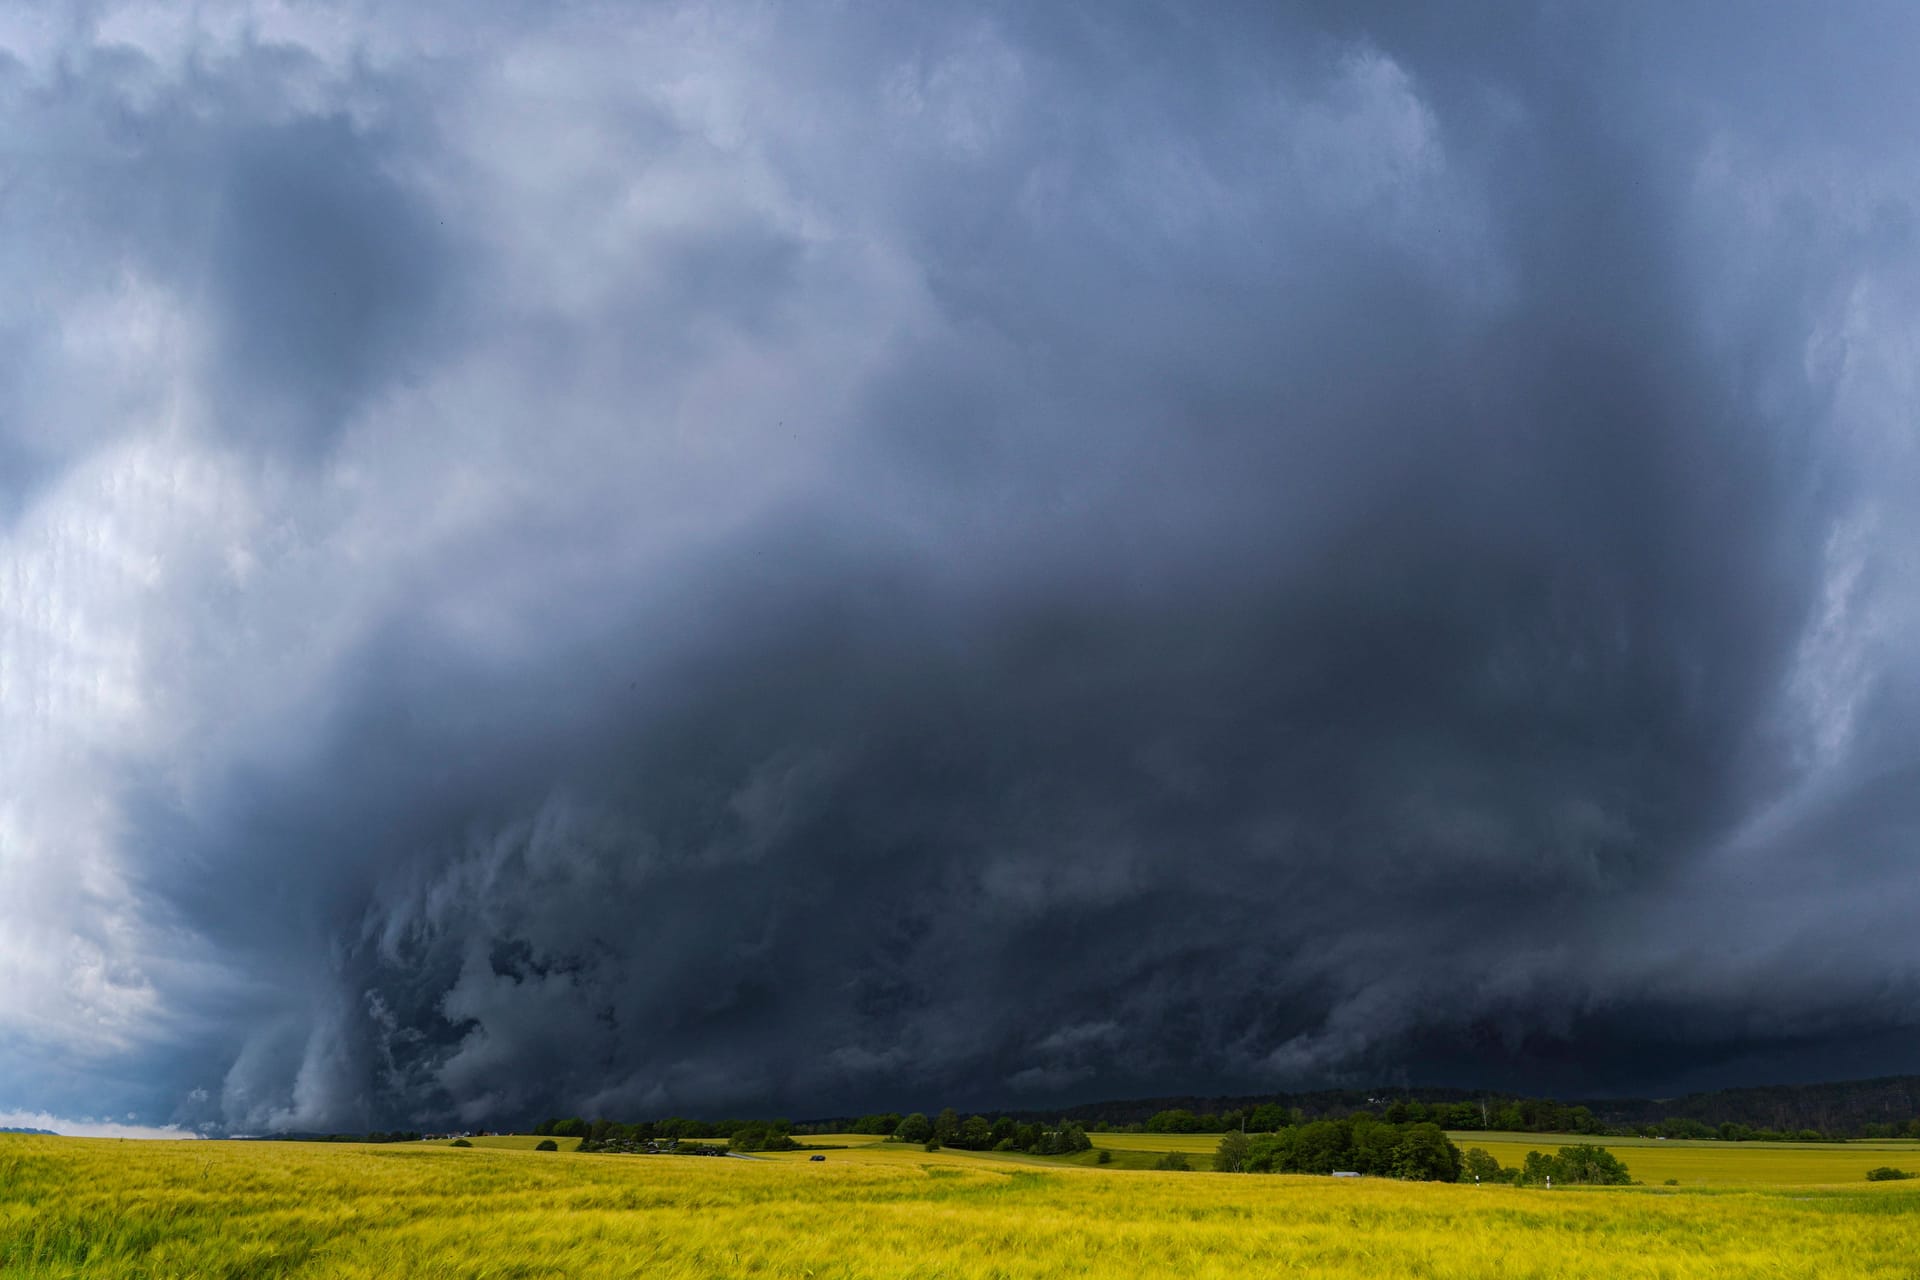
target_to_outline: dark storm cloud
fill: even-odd
[[[171,78],[126,52],[28,95],[43,129],[96,140],[86,164],[36,160],[41,182],[90,194],[147,181],[147,210],[85,227],[191,298],[195,429],[232,495],[167,508],[213,529],[167,562],[176,588],[148,643],[172,664],[150,700],[180,719],[113,762],[122,879],[153,934],[138,1026],[141,1118],[245,1129],[524,1119],[541,1113],[842,1109],[1405,1078],[1578,1091],[1899,1068],[1914,1045],[1912,947],[1913,595],[1903,305],[1913,297],[1913,156],[1869,126],[1911,90],[1865,43],[1832,43],[1816,16],[1456,15],[1342,8],[1184,14],[886,10],[867,22],[653,10],[460,31],[369,29],[345,58],[251,37]],[[107,428],[24,490],[50,509]],[[19,402],[80,378],[64,354],[9,388]]]

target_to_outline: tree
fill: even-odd
[[[1171,1171],[1189,1171],[1191,1166],[1184,1154],[1176,1151],[1165,1153],[1153,1166],[1156,1170]]]
[[[1597,1185],[1627,1185],[1631,1180],[1627,1168],[1617,1157],[1603,1147],[1591,1144],[1580,1144],[1560,1148],[1554,1163],[1556,1181],[1564,1180],[1566,1184]]]
[[[558,1145],[552,1138],[548,1137],[537,1143],[534,1149],[537,1151],[558,1151]]]
[[[969,1118],[962,1126],[956,1144],[970,1150],[984,1150],[992,1144],[992,1125],[985,1117],[977,1115]]]
[[[1454,1182],[1459,1179],[1463,1160],[1459,1151],[1435,1124],[1423,1122],[1406,1126],[1393,1150],[1390,1163],[1392,1176],[1409,1180]]]
[[[934,1130],[932,1124],[924,1114],[916,1112],[902,1118],[892,1135],[901,1142],[914,1143],[923,1143],[933,1136]]]
[[[933,1123],[933,1136],[941,1145],[951,1145],[959,1135],[961,1127],[960,1118],[954,1108],[948,1107],[941,1111]]]
[[[1250,1141],[1245,1133],[1233,1129],[1222,1136],[1213,1157],[1213,1167],[1217,1172],[1244,1172],[1249,1153]]]
[[[1503,1169],[1495,1158],[1482,1148],[1475,1147],[1467,1150],[1462,1157],[1462,1180],[1491,1183],[1510,1180],[1513,1172]]]

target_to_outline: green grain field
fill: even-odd
[[[1920,1232],[1920,1183],[1864,1183],[1838,1157],[1919,1164],[1914,1145],[1697,1151],[1621,1149],[1639,1177],[1690,1160],[1701,1185],[1573,1191],[1277,1176],[1155,1172],[943,1151],[857,1139],[818,1139],[850,1146],[748,1159],[533,1152],[531,1142],[454,1149],[437,1144],[158,1143],[0,1136],[0,1276],[25,1278],[310,1277],[589,1277],[1002,1278],[1034,1276],[1335,1277],[1614,1277],[1912,1278]],[[1135,1154],[1155,1135],[1099,1135]],[[1195,1154],[1211,1140],[1182,1136],[1177,1145]],[[1556,1140],[1518,1134],[1521,1146],[1553,1146]]]

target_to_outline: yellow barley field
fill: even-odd
[[[1920,1228],[1920,1183],[1864,1184],[1822,1189],[1540,1191],[1352,1180],[1050,1167],[888,1145],[768,1159],[620,1156],[408,1144],[150,1143],[0,1136],[0,1275],[11,1277],[380,1277],[670,1277],[920,1278],[1093,1277],[1514,1277],[1914,1277]]]
[[[1787,1186],[1849,1184],[1862,1181],[1869,1168],[1891,1165],[1920,1173],[1920,1143],[1902,1141],[1819,1144],[1664,1140],[1640,1138],[1588,1138],[1516,1133],[1450,1133],[1450,1138],[1463,1150],[1479,1146],[1505,1166],[1519,1166],[1530,1149],[1551,1152],[1573,1142],[1592,1142],[1607,1147],[1624,1161],[1637,1181],[1660,1185],[1670,1178],[1686,1186]]]

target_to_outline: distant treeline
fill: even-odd
[[[1023,1151],[1017,1131],[1065,1132],[1070,1125],[1086,1132],[1224,1133],[1230,1130],[1264,1131],[1362,1113],[1395,1124],[1430,1123],[1451,1131],[1489,1130],[1605,1136],[1650,1136],[1737,1141],[1920,1137],[1920,1075],[1825,1084],[1732,1089],[1665,1100],[1607,1099],[1571,1102],[1446,1088],[1337,1090],[1230,1097],[1164,1097],[1083,1104],[1055,1112],[1005,1110],[980,1115],[991,1137],[1004,1119],[1016,1132],[1011,1138],[1001,1126],[989,1145],[1011,1140]],[[892,1136],[907,1115],[891,1112],[792,1123],[785,1120],[703,1120],[678,1117],[633,1123],[575,1118],[547,1120],[535,1132],[593,1142],[661,1143],[725,1140],[749,1125],[777,1135],[855,1133]],[[410,1131],[362,1134],[275,1134],[280,1139],[370,1142],[415,1141],[422,1135]],[[978,1141],[978,1126],[972,1134],[938,1135],[944,1146]],[[958,1114],[950,1107],[931,1120],[916,1112],[933,1129],[939,1116]]]
[[[793,1150],[799,1145],[793,1139],[794,1125],[783,1119],[702,1121],[683,1118],[625,1123],[599,1119],[590,1122],[579,1117],[547,1119],[533,1127],[535,1136],[580,1139],[580,1151],[625,1151],[671,1147],[683,1153],[692,1151],[704,1141],[723,1140],[734,1151]]]
[[[1826,1084],[1733,1089],[1669,1099],[1602,1099],[1571,1102],[1447,1088],[1339,1090],[1224,1097],[1183,1096],[1101,1102],[1068,1107],[1060,1115],[1094,1132],[1221,1132],[1231,1128],[1267,1129],[1276,1109],[1302,1120],[1331,1119],[1363,1112],[1399,1122],[1430,1121],[1446,1129],[1717,1139],[1734,1141],[1920,1137],[1920,1075]],[[821,1131],[858,1131],[874,1117],[821,1122]],[[1053,1113],[1008,1112],[1017,1120],[1036,1120]]]
[[[420,1131],[373,1131],[365,1133],[346,1133],[283,1132],[257,1136],[259,1140],[280,1141],[361,1143],[419,1142],[424,1136]]]
[[[578,1118],[547,1120],[535,1132],[599,1144],[731,1140],[737,1131],[749,1128],[763,1137],[745,1136],[733,1149],[761,1149],[751,1142],[789,1140],[793,1134],[860,1134],[976,1150],[1011,1150],[1049,1154],[1086,1149],[1078,1144],[1088,1133],[1269,1133],[1324,1121],[1366,1117],[1394,1126],[1429,1125],[1452,1132],[1495,1131],[1738,1141],[1820,1141],[1853,1138],[1920,1137],[1920,1076],[1830,1085],[1733,1090],[1667,1101],[1611,1100],[1573,1103],[1445,1089],[1374,1091],[1336,1090],[1246,1098],[1169,1098],[1085,1104],[1057,1113],[1013,1111],[967,1115],[950,1107],[935,1114],[887,1112],[809,1122],[672,1118],[628,1124]]]
[[[1116,1124],[1100,1119],[1087,1126],[1091,1132],[1202,1134],[1233,1131],[1268,1132],[1321,1120],[1365,1116],[1393,1125],[1430,1124],[1440,1129],[1459,1131],[1486,1130],[1602,1136],[1655,1136],[1730,1140],[1820,1141],[1829,1136],[1814,1130],[1783,1132],[1730,1124],[1716,1128],[1688,1119],[1673,1119],[1642,1127],[1616,1128],[1604,1124],[1588,1105],[1564,1105],[1545,1100],[1525,1099],[1466,1103],[1428,1102],[1403,1097],[1385,1101],[1375,1097],[1341,1117],[1313,1116],[1301,1108],[1270,1101],[1246,1108],[1198,1112],[1180,1107],[1154,1112],[1141,1122]],[[890,1135],[903,1120],[897,1113],[879,1113],[843,1122],[841,1132]],[[1074,1108],[1061,1123],[1081,1123],[1073,1118],[1089,1109]],[[812,1131],[831,1132],[833,1128],[816,1126]]]
[[[882,1135],[893,1141],[916,1143],[932,1151],[948,1146],[960,1149],[1014,1151],[1044,1155],[1062,1155],[1088,1150],[1092,1145],[1082,1125],[1066,1120],[1049,1124],[977,1115],[965,1118],[949,1107],[931,1118],[922,1113],[868,1117],[857,1123],[868,1127],[823,1128],[817,1125],[798,1127],[785,1119],[704,1121],[682,1118],[624,1123],[601,1119],[589,1122],[579,1117],[547,1119],[534,1127],[535,1135],[581,1139],[581,1151],[633,1151],[671,1149],[683,1153],[702,1141],[725,1140],[730,1151],[745,1152],[798,1149],[793,1133],[847,1132]]]

